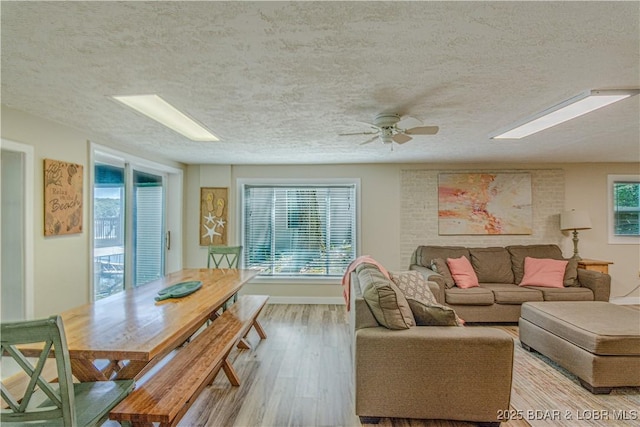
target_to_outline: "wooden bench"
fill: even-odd
[[[234,346],[242,343],[253,325],[261,339],[266,339],[265,334],[257,319],[268,298],[262,295],[245,295],[225,311],[183,348],[157,372],[142,384],[137,384],[136,389],[110,412],[110,419],[119,421],[122,425],[143,426],[157,421],[162,426],[173,426],[182,418],[202,390],[213,381],[221,367],[233,386],[240,386],[238,376],[227,358]]]

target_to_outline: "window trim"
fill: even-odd
[[[356,258],[360,255],[361,241],[361,192],[360,190],[361,182],[360,178],[320,178],[316,179],[274,178],[238,178],[236,181],[236,189],[237,199],[235,216],[238,227],[236,227],[236,236],[237,242],[244,242],[244,202],[245,186],[250,185],[285,186],[289,185],[293,186],[297,185],[301,186],[310,185],[326,186],[333,185],[353,185],[355,189],[356,210],[355,215],[356,238],[355,239],[355,254]],[[315,284],[333,284],[340,283],[341,279],[336,277],[288,276],[256,276],[251,283],[276,284],[302,284],[306,285]],[[240,268],[244,268],[244,259],[240,259]]]
[[[608,244],[633,244],[637,245],[640,244],[640,236],[629,236],[615,235],[614,232],[615,223],[614,214],[614,190],[613,192],[614,183],[623,181],[640,183],[640,175],[636,174],[628,174],[624,175],[608,175],[607,183],[608,199],[607,205],[608,227]]]

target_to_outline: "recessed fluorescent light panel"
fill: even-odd
[[[492,139],[519,139],[549,128],[572,119],[639,93],[639,90],[589,90],[546,110],[519,122],[491,136]]]
[[[143,114],[154,120],[194,141],[220,141],[217,137],[183,113],[157,95],[139,95],[135,96],[113,96],[114,99]]]

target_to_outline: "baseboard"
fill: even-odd
[[[345,305],[345,301],[343,297],[322,297],[288,296],[270,296],[267,304],[318,304],[341,305]]]
[[[640,305],[640,297],[613,297],[608,301],[611,303],[621,305]]]

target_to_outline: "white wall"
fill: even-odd
[[[90,298],[90,285],[89,268],[91,261],[88,216],[91,199],[89,177],[89,142],[93,136],[26,113],[2,106],[1,115],[2,119],[1,136],[5,139],[34,146],[34,220],[32,225],[34,233],[34,317],[44,317],[89,302]],[[43,160],[46,158],[81,164],[84,168],[83,197],[83,233],[61,236],[44,237],[43,229]],[[159,161],[169,166],[183,168],[182,164],[155,158],[150,160]],[[93,141],[108,146],[108,142],[93,139]],[[140,153],[130,152],[139,157]]]
[[[612,296],[624,295],[637,285],[640,266],[640,247],[636,245],[609,245],[607,241],[607,174],[640,174],[640,166],[636,163],[616,164],[450,164],[414,164],[264,166],[194,165],[188,167],[188,198],[186,212],[188,228],[185,246],[186,266],[201,267],[206,265],[206,248],[199,246],[198,235],[199,186],[229,186],[230,201],[229,234],[230,244],[239,244],[236,234],[238,218],[232,216],[236,211],[236,180],[242,178],[323,178],[336,177],[357,178],[361,179],[361,239],[360,254],[369,254],[391,270],[407,269],[408,250],[401,245],[402,210],[401,205],[401,178],[404,170],[428,171],[427,175],[436,176],[439,171],[532,171],[534,178],[533,200],[534,208],[545,212],[540,218],[546,228],[545,232],[523,237],[523,243],[539,242],[543,235],[551,243],[559,243],[566,257],[571,257],[573,250],[571,235],[547,228],[550,224],[559,223],[559,213],[566,209],[587,209],[591,215],[593,229],[580,232],[580,252],[583,257],[607,260],[615,263],[609,268],[612,276]],[[340,284],[285,284],[277,283],[250,284],[245,290],[251,293],[265,293],[279,297],[312,297],[339,298],[341,294]],[[486,239],[469,237],[469,246],[487,246]],[[518,236],[507,236],[508,244],[514,244]],[[423,233],[416,230],[416,236]],[[540,186],[545,181],[548,185]]]
[[[612,174],[640,174],[640,164],[621,164],[617,163],[605,164],[594,164],[574,164],[564,165],[565,173],[565,209],[585,210],[590,213],[593,229],[579,231],[579,253],[584,258],[590,258],[611,261],[615,264],[609,266],[609,272],[612,278],[612,286],[611,297],[619,297],[625,295],[640,284],[640,244],[608,244],[608,213],[610,208],[607,202],[608,193],[607,184],[607,175]],[[571,236],[567,233],[565,240],[565,254],[574,251]],[[636,290],[631,296],[640,298],[640,290]]]
[[[399,226],[397,208],[399,201],[399,177],[396,166],[388,165],[375,165],[271,166],[235,166],[201,165],[188,167],[187,176],[189,181],[187,214],[186,251],[185,266],[196,267],[206,267],[207,247],[200,247],[198,234],[199,196],[199,187],[215,186],[220,187],[229,187],[229,244],[239,244],[238,231],[236,180],[244,178],[359,178],[361,182],[361,199],[363,204],[360,217],[361,223],[360,253],[370,255],[395,269],[399,269],[400,261],[398,250],[399,244]],[[335,284],[319,283],[270,283],[250,284],[243,290],[248,293],[266,293],[285,301],[290,297],[298,297],[302,299],[309,297],[333,298],[338,301],[343,293],[337,280]]]

